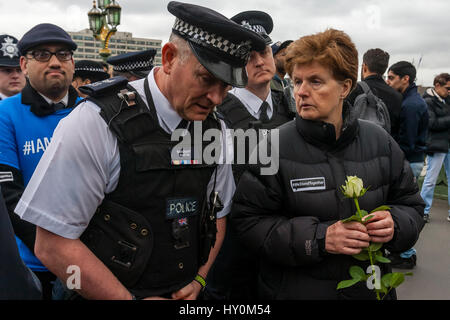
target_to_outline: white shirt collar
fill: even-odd
[[[229,91],[238,98],[243,104],[249,112],[250,114],[259,119],[261,103],[262,105],[263,100],[245,88],[234,88]],[[273,113],[273,106],[271,92],[269,89],[269,93],[265,101],[268,102],[269,106],[267,112],[269,119]]]
[[[166,132],[171,133],[177,128],[182,119],[179,115],[171,105],[170,103],[160,90],[156,83],[154,73],[155,69],[159,68],[153,68],[148,75],[148,79],[149,87],[153,100],[156,111],[160,125]],[[130,83],[138,92],[143,98],[146,103],[144,84],[145,79],[139,79],[141,80],[134,81]],[[162,69],[158,72],[163,72]]]
[[[0,92],[0,99],[3,100],[9,97]]]
[[[62,103],[66,106],[68,105],[68,101],[69,97],[68,92],[66,94],[63,99],[60,99],[62,100],[56,102],[50,99],[43,95],[39,92],[38,92],[45,100],[49,105],[59,103],[61,102]]]

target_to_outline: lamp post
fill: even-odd
[[[102,41],[103,47],[99,51],[100,56],[102,57],[104,61],[111,55],[111,51],[108,47],[110,38],[114,35],[117,30],[117,27],[120,23],[121,12],[121,8],[118,3],[114,0],[98,0],[98,9],[95,0],[93,2],[93,7],[88,13],[89,23],[90,29],[93,33],[95,39]]]

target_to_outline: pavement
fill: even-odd
[[[446,220],[448,215],[448,204],[447,200],[439,199],[435,198],[431,210],[431,221],[425,225],[415,246],[417,253],[417,264],[415,268],[411,270],[394,269],[394,271],[406,272],[412,271],[414,275],[405,277],[405,282],[397,288],[397,295],[399,300],[450,300],[450,222]]]

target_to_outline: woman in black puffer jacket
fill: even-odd
[[[409,166],[399,146],[381,127],[363,120],[357,120],[351,113],[351,106],[344,104],[344,100],[356,83],[358,64],[358,56],[355,46],[347,35],[340,31],[330,29],[325,32],[299,39],[289,46],[286,62],[286,67],[293,82],[298,115],[296,119],[279,128],[279,152],[271,155],[272,165],[279,162],[279,171],[273,175],[264,175],[261,166],[252,166],[242,177],[237,188],[233,204],[231,222],[242,241],[260,257],[259,296],[263,299],[376,299],[375,293],[367,288],[364,282],[342,290],[336,289],[339,282],[350,278],[348,271],[351,265],[360,265],[365,271],[369,263],[356,260],[351,255],[356,254],[369,245],[369,241],[383,243],[385,248],[392,252],[401,252],[413,246],[423,226],[423,202]],[[355,222],[343,224],[341,220],[354,214],[356,210],[353,200],[343,197],[340,187],[350,175],[359,176],[370,189],[359,201],[361,208],[368,211],[382,205],[390,205],[391,211],[378,211],[366,225]],[[272,146],[278,141],[268,138],[269,150],[278,150]],[[380,264],[382,273],[390,272],[389,265]],[[393,289],[387,298],[395,299],[396,295]]]

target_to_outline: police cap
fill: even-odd
[[[107,61],[109,64],[113,65],[113,70],[117,72],[149,72],[153,67],[154,58],[156,53],[156,49],[150,49],[146,50],[137,52],[131,52],[123,54],[108,58]]]
[[[77,44],[73,41],[68,33],[58,26],[51,24],[47,23],[43,23],[37,25],[24,34],[22,38],[18,43],[18,48],[21,55],[25,55],[28,50],[42,44],[55,43],[61,43],[67,45],[69,49],[73,51],[77,49]]]
[[[280,50],[281,50],[288,47],[293,41],[294,40],[287,40],[283,42],[279,41],[278,41],[271,46],[273,54],[274,57]]]
[[[168,11],[177,17],[172,31],[187,41],[192,51],[199,61],[212,75],[228,84],[237,87],[245,87],[248,79],[245,69],[251,50],[262,50],[265,46],[264,40],[257,34],[241,26],[215,11],[205,7],[175,1],[171,1],[168,5]]]
[[[95,61],[87,60],[80,60],[75,63],[74,73],[74,77],[80,77],[83,79],[89,79],[93,82],[101,81],[109,78],[109,74],[105,72],[101,63]]]
[[[0,66],[9,67],[18,67],[20,64],[20,59],[19,51],[17,45],[18,41],[15,37],[5,34],[0,35]]]
[[[263,37],[267,46],[273,42],[269,36],[273,29],[273,21],[270,15],[264,12],[260,11],[244,11],[232,17],[231,20],[232,20],[246,28],[253,31],[257,33],[262,37]]]

